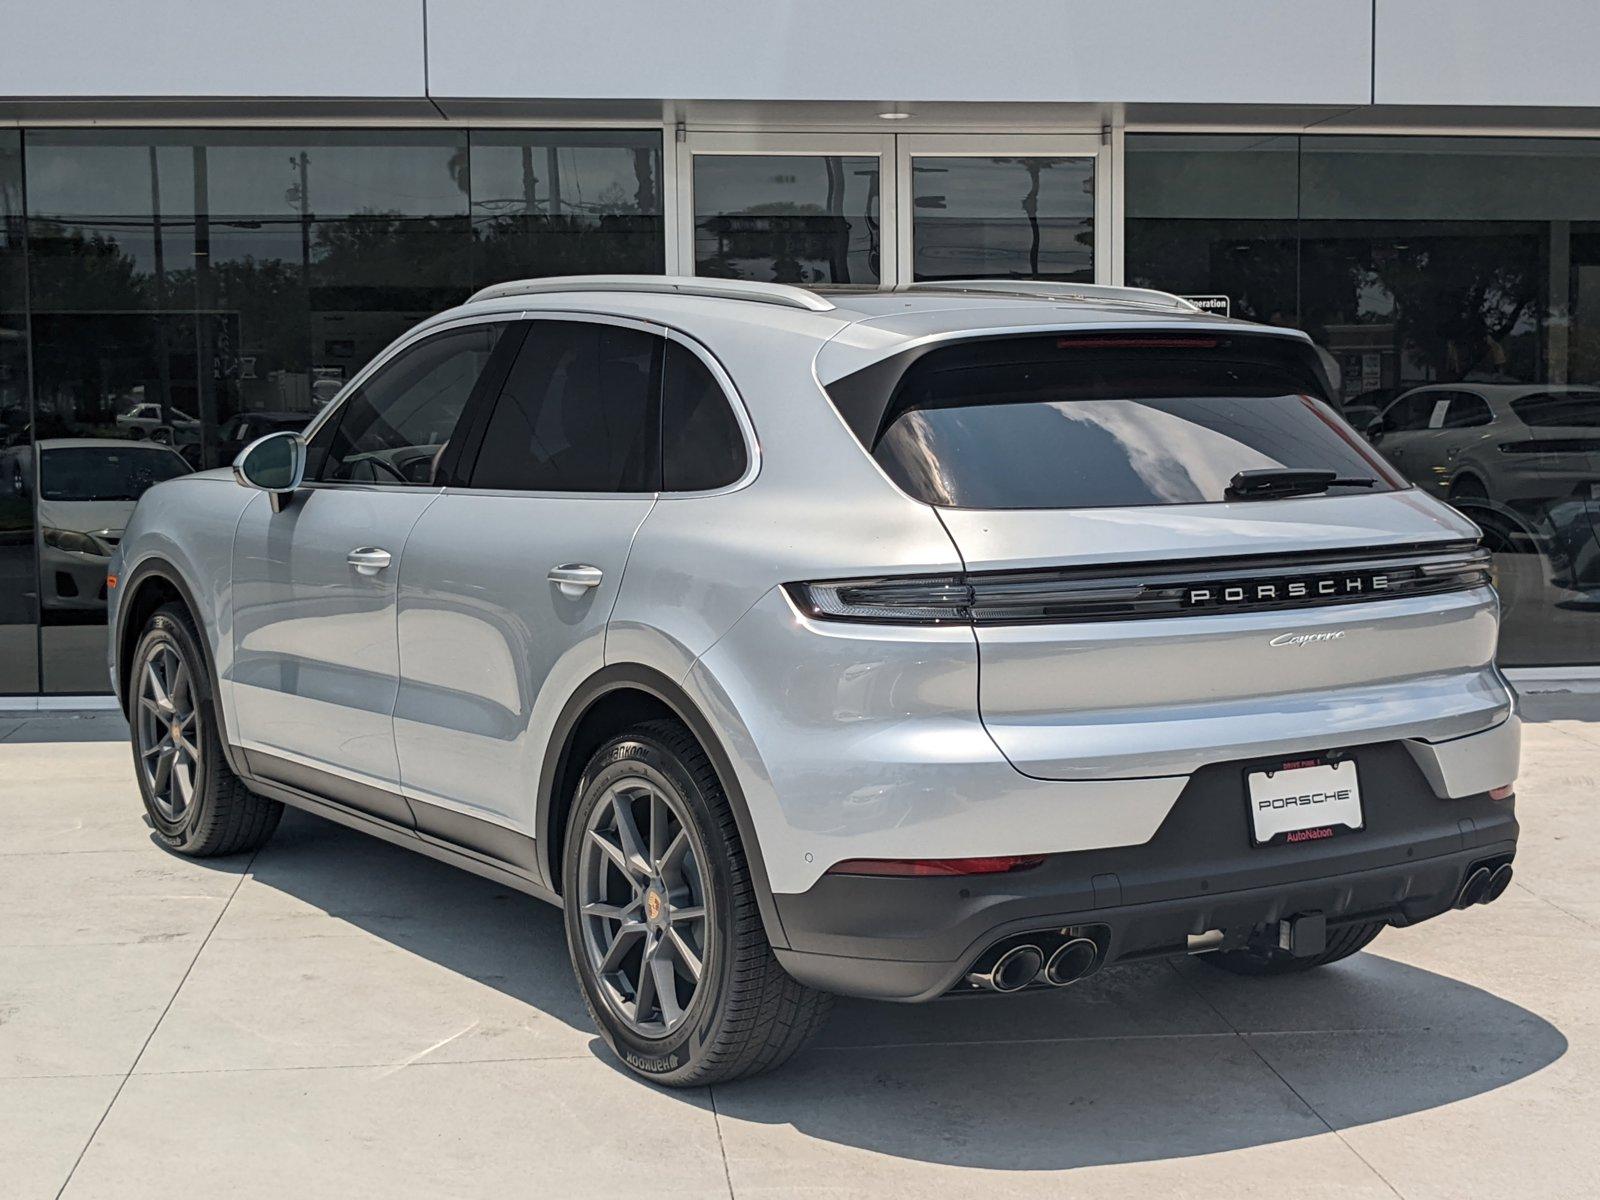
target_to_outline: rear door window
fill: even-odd
[[[1404,484],[1328,405],[1308,348],[1259,337],[1065,336],[981,340],[936,350],[912,362],[895,387],[868,447],[885,472],[908,494],[933,505],[984,509],[1058,509],[1221,502],[1237,472],[1281,468],[1330,470],[1368,492],[1391,490]],[[847,414],[847,422],[862,435],[862,421]]]
[[[1469,393],[1453,393],[1443,428],[1471,428],[1491,424],[1492,414],[1487,403],[1479,396]]]
[[[469,485],[476,489],[565,492],[647,492],[657,490],[660,475],[658,394],[662,339],[645,331],[593,322],[539,320],[527,322],[527,334],[490,413]]]

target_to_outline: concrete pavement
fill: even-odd
[[[375,1196],[931,1196],[1594,1197],[1600,1172],[1600,861],[1594,836],[1600,697],[1532,698],[1519,794],[1524,836],[1515,886],[1498,904],[1384,936],[1354,960],[1295,980],[1236,980],[1191,961],[1115,969],[1059,994],[905,1007],[841,1001],[821,1041],[777,1074],[712,1090],[663,1092],[622,1073],[593,1033],[570,975],[558,912],[497,886],[316,819],[290,813],[275,840],[255,856],[194,864],[163,852],[143,824],[120,720],[112,715],[67,719],[0,715],[0,1197]]]

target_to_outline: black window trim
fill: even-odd
[[[724,403],[731,409],[745,447],[745,467],[739,478],[726,485],[703,490],[663,490],[660,494],[666,498],[695,498],[720,495],[739,490],[749,485],[759,473],[761,456],[759,439],[743,400],[730,375],[711,351],[691,336],[673,327],[661,327],[660,332],[696,356],[709,372],[721,391]]]
[[[653,321],[614,314],[578,310],[510,308],[491,312],[475,313],[416,328],[392,344],[359,371],[332,401],[310,422],[301,435],[308,444],[328,423],[336,422],[356,392],[385,365],[428,337],[479,323],[504,323],[510,327],[500,340],[461,417],[460,453],[449,453],[441,463],[442,488],[482,495],[510,495],[567,498],[636,498],[649,495],[675,499],[717,496],[745,488],[759,475],[762,458],[760,440],[742,396],[725,367],[709,348],[683,329]],[[696,356],[711,373],[733,413],[745,445],[746,467],[739,479],[722,487],[698,491],[616,492],[535,491],[467,488],[467,482],[475,465],[492,406],[532,320],[564,320],[615,325],[644,331],[677,342]],[[310,489],[337,488],[415,492],[417,485],[307,480],[303,486]]]
[[[469,424],[461,453],[445,485],[448,490],[482,496],[511,496],[570,499],[635,500],[642,498],[694,498],[724,494],[747,486],[759,473],[760,451],[754,427],[728,372],[703,344],[681,330],[655,321],[615,314],[563,309],[539,309],[503,314],[521,328],[517,336],[502,338],[501,346],[511,341],[519,350],[532,321],[547,320],[609,325],[641,331],[680,344],[700,359],[722,391],[724,401],[732,410],[745,445],[746,467],[738,480],[721,487],[699,491],[657,491],[634,492],[470,488],[467,483],[476,465],[494,401],[498,399],[499,387],[515,359],[510,354],[503,360],[496,386],[484,396],[476,393],[463,418]]]

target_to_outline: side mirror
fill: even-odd
[[[1382,417],[1375,417],[1365,426],[1364,433],[1367,439],[1374,442],[1380,439],[1385,431],[1384,423]]]
[[[284,501],[301,486],[305,469],[306,447],[301,435],[292,431],[281,431],[265,435],[248,444],[234,460],[233,471],[236,482],[243,486],[267,492],[271,496],[274,511],[281,511]]]

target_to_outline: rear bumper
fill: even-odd
[[[1142,845],[1054,855],[1037,869],[998,876],[907,878],[826,875],[806,892],[774,897],[790,944],[778,957],[795,978],[828,991],[893,1000],[927,1000],[956,986],[976,959],[999,940],[1028,931],[1092,926],[1108,963],[1186,952],[1186,935],[1222,929],[1233,943],[1284,917],[1318,911],[1333,925],[1359,919],[1412,925],[1450,909],[1469,867],[1486,859],[1507,860],[1514,854],[1518,833],[1513,801],[1492,801],[1485,794],[1442,800],[1405,746],[1391,743],[1356,749],[1367,828],[1320,842],[1252,848],[1248,834],[1241,763],[1217,764],[1195,773],[1155,836]]]

